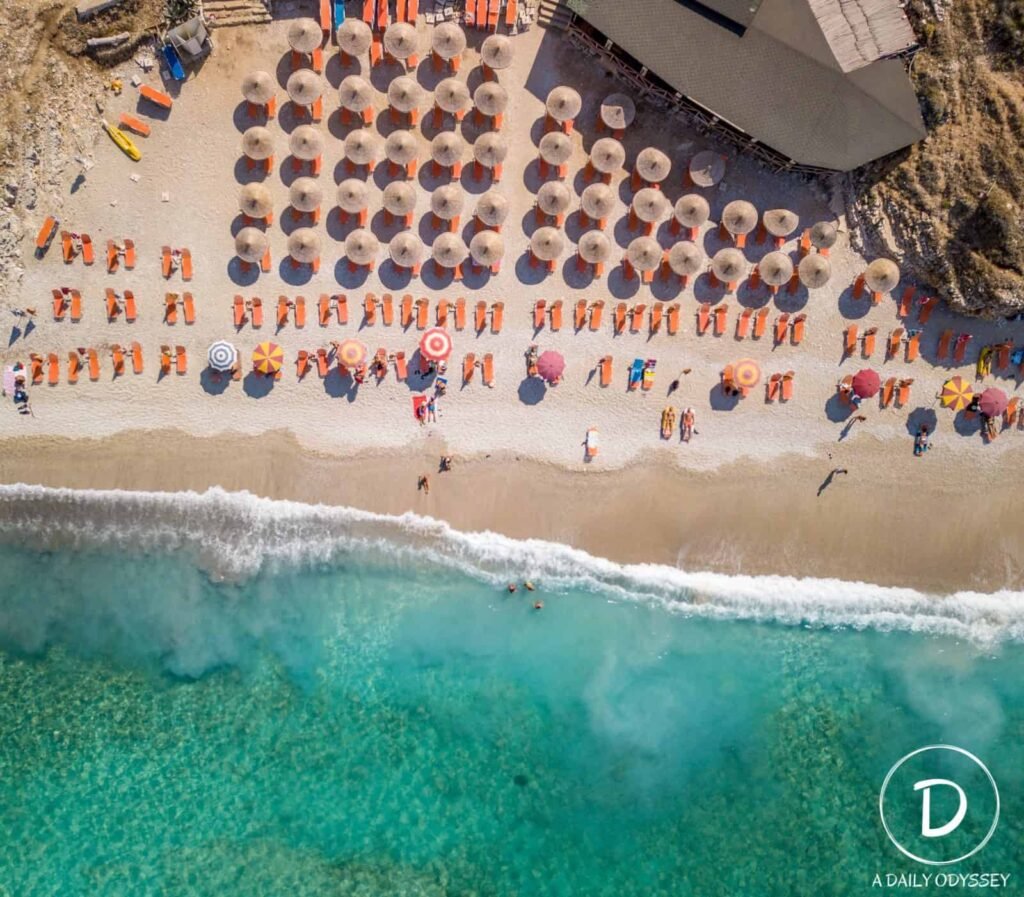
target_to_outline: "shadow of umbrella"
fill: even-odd
[[[922,426],[928,427],[928,432],[934,434],[936,431],[938,418],[935,410],[927,407],[921,406],[910,412],[906,424],[908,432],[913,436],[916,436]]]
[[[521,383],[518,389],[518,395],[521,402],[526,405],[535,405],[542,401],[546,394],[547,389],[546,385],[542,379],[538,377],[527,377]]]

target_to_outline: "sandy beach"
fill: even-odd
[[[573,247],[582,232],[577,210],[599,102],[617,87],[559,35],[537,27],[513,38],[517,59],[499,78],[511,96],[502,131],[511,145],[501,182],[475,181],[468,163],[459,182],[467,197],[461,226],[468,242],[475,197],[492,186],[508,198],[512,210],[502,232],[506,250],[500,273],[438,278],[428,263],[417,281],[386,263],[386,242],[398,229],[383,222],[380,193],[392,178],[381,163],[370,179],[370,225],[383,241],[375,272],[350,272],[341,242],[354,225],[341,223],[332,197],[345,173],[336,85],[360,68],[374,84],[379,135],[390,133],[385,91],[399,67],[342,66],[333,47],[327,54],[323,168],[322,263],[317,274],[288,262],[290,160],[286,138],[298,123],[282,90],[289,70],[285,22],[216,31],[217,49],[140,146],[145,157],[134,165],[97,129],[84,181],[58,201],[63,226],[90,234],[100,256],[93,267],[61,262],[59,240],[42,260],[34,259],[27,221],[22,272],[4,308],[39,308],[31,333],[17,317],[0,358],[4,365],[54,351],[61,361],[61,384],[31,388],[33,416],[18,416],[9,405],[0,419],[0,480],[64,486],[159,490],[225,488],[308,502],[344,503],[387,513],[415,510],[464,528],[563,541],[616,560],[657,562],[734,573],[825,576],[937,590],[1024,587],[1024,540],[1013,493],[1024,445],[1016,425],[986,444],[977,423],[939,407],[936,395],[951,373],[972,378],[981,347],[1024,338],[1024,323],[964,320],[939,307],[920,331],[921,358],[908,363],[903,346],[886,358],[885,339],[893,328],[919,326],[896,315],[903,282],[878,304],[853,297],[852,284],[868,263],[849,246],[839,200],[798,177],[774,174],[691,131],[684,122],[644,108],[625,136],[626,168],[612,178],[619,204],[607,223],[614,253],[602,280],[577,272]],[[728,156],[724,182],[704,192],[712,213],[697,242],[709,256],[724,246],[716,226],[724,204],[739,197],[765,209],[791,208],[805,227],[819,220],[839,221],[829,285],[776,294],[745,279],[733,295],[703,274],[692,283],[627,280],[617,262],[629,241],[629,172],[639,150],[652,144],[670,155],[674,168],[663,189],[671,203],[685,192],[682,173],[695,152],[710,147]],[[429,389],[429,380],[397,381],[393,366],[382,381],[295,375],[295,355],[353,335],[374,350],[416,352],[419,330],[361,320],[364,294],[427,297],[433,318],[438,299],[505,304],[502,332],[455,331],[449,391],[439,402],[438,421],[421,428],[412,415],[411,398]],[[279,144],[275,171],[264,180],[275,201],[270,273],[243,272],[234,253],[239,187],[255,179],[240,153],[241,134],[250,124],[238,86],[257,67],[275,73],[282,115],[269,125]],[[528,263],[546,95],[564,82],[584,98],[568,165],[573,204],[564,228],[567,246],[550,277]],[[914,379],[904,407],[862,403],[862,422],[836,397],[836,381],[867,366],[885,378]],[[759,362],[763,375],[794,371],[794,396],[790,402],[766,402],[763,382],[741,401],[722,393],[720,372],[743,357]],[[428,142],[437,131],[424,114],[419,143],[415,232],[428,244],[436,238],[429,210],[430,191],[447,180],[431,173]],[[612,333],[612,308],[680,302],[681,331],[649,333],[647,312],[635,332]],[[226,337],[237,345],[247,372],[240,382],[216,379],[204,368],[208,344]],[[556,387],[527,376],[523,353],[532,344],[564,354],[567,375]],[[280,381],[248,374],[249,353],[264,338],[279,343],[288,359]],[[698,433],[689,444],[660,438],[659,420],[665,405],[695,409]],[[136,323],[107,322],[103,298],[106,287],[134,290],[140,309]],[[192,283],[160,276],[160,246],[190,247],[196,272]],[[81,290],[85,305],[81,323],[51,319],[50,290],[64,285]],[[144,347],[145,374],[113,377],[109,347],[137,340]],[[133,238],[140,258],[134,270],[107,274],[102,258],[107,239]],[[101,355],[100,379],[66,383],[67,354],[91,346]],[[267,318],[262,330],[232,326],[232,296],[262,297]],[[164,295],[189,289],[196,299],[195,325],[162,321]],[[850,325],[879,330],[873,357],[843,356],[843,330]],[[496,385],[459,381],[467,352],[494,355]],[[349,324],[318,326],[315,303],[321,294],[348,296]],[[935,346],[946,329],[973,336],[962,364],[937,359]],[[274,327],[278,295],[307,300],[307,325]],[[571,309],[578,300],[606,302],[602,327],[574,332]],[[635,358],[657,360],[656,385],[649,391],[626,389],[626,371]],[[696,334],[696,311],[704,301],[727,307],[725,333]],[[769,329],[761,339],[736,338],[741,310],[769,308]],[[160,345],[185,346],[189,373],[157,377]],[[533,328],[534,302],[563,300],[563,328]],[[806,338],[771,339],[778,315],[806,313]],[[472,32],[459,77],[475,88],[480,82],[478,32]],[[935,426],[934,449],[922,460],[912,457],[913,434],[922,422]],[[137,108],[133,89],[109,99],[108,118]],[[582,443],[590,426],[600,430],[601,454],[587,464]],[[416,72],[430,109],[430,90],[442,76],[424,62]],[[601,389],[594,366],[605,354],[613,356],[613,384]],[[1002,369],[984,383],[1020,394],[1013,372]],[[773,248],[752,235],[744,252],[751,266]],[[118,74],[160,86],[158,76],[127,63]],[[469,115],[459,130],[470,143],[482,132]],[[439,456],[456,456],[454,472],[437,474]],[[665,218],[655,233],[666,248],[674,241]],[[430,471],[430,496],[416,492],[416,478]],[[782,248],[796,260],[799,229]],[[832,468],[849,469],[817,494]],[[429,47],[429,27],[420,21],[420,39]]]

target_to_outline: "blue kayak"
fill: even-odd
[[[162,54],[170,72],[172,77],[178,81],[184,81],[186,77],[181,61],[176,51],[173,46],[169,44],[165,44],[162,48]]]

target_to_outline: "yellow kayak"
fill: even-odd
[[[135,161],[139,161],[142,154],[128,135],[115,126],[112,125],[105,120],[101,120],[104,127],[112,139],[125,154]]]

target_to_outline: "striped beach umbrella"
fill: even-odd
[[[969,405],[974,396],[973,385],[963,377],[957,376],[947,381],[943,386],[940,397],[943,406],[956,411],[961,411]]]
[[[226,341],[217,341],[210,346],[208,352],[208,361],[209,365],[213,370],[222,372],[232,370],[238,359],[238,352],[234,345]]]
[[[276,374],[284,365],[284,349],[271,341],[264,341],[259,344],[254,351],[252,357],[254,370],[261,374],[268,375]]]
[[[337,346],[337,357],[340,363],[346,367],[352,368],[356,367],[364,362],[367,356],[368,352],[366,345],[358,340],[349,338],[343,341]]]
[[[881,379],[878,373],[870,369],[863,369],[853,376],[852,387],[854,394],[862,398],[871,398],[879,392],[881,385]]]
[[[761,370],[757,362],[750,358],[746,358],[737,362],[734,367],[734,379],[736,384],[740,387],[746,389],[752,388],[760,382],[761,374]]]
[[[441,361],[447,359],[451,354],[453,347],[451,336],[445,328],[434,327],[424,333],[419,346],[421,354],[429,361]]]

